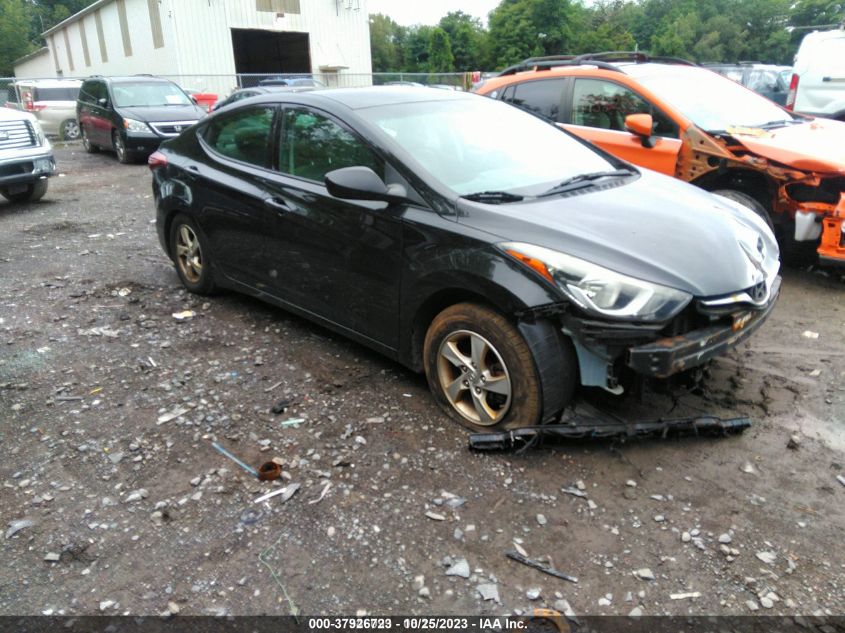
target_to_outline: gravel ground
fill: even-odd
[[[510,613],[546,605],[585,614],[842,614],[845,610],[845,487],[836,477],[845,474],[845,309],[845,283],[833,273],[787,270],[782,298],[770,321],[747,345],[714,363],[700,388],[612,401],[591,392],[582,397],[635,419],[700,412],[752,416],[755,426],[742,436],[720,439],[567,442],[516,454],[472,454],[463,431],[437,410],[422,378],[359,346],[279,310],[231,293],[208,299],[186,295],[156,241],[149,173],[144,166],[120,166],[111,155],[88,155],[71,145],[57,150],[60,171],[43,202],[16,207],[0,202],[0,442],[3,448],[0,497],[0,614],[287,614],[293,609],[312,614]],[[301,486],[289,500],[253,501],[289,482],[260,483],[212,449],[215,440],[252,465],[278,457],[290,482]],[[505,551],[519,549],[579,579],[575,585],[506,559]],[[269,412],[283,398],[291,401],[284,414]],[[195,316],[178,321],[172,314],[187,310]]]

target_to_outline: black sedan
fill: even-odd
[[[780,286],[778,248],[771,231],[756,214],[735,202],[621,161],[540,119],[502,103],[460,92],[380,88],[264,94],[219,111],[165,145],[150,158],[160,241],[187,290],[205,295],[221,287],[251,294],[324,325],[427,375],[434,397],[453,418],[471,428],[512,428],[549,421],[560,415],[579,383],[619,393],[635,374],[662,378],[698,365],[743,341],[763,323],[775,303]]]

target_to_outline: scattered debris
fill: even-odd
[[[740,469],[743,473],[750,474],[757,474],[757,469],[749,462],[745,462]]]
[[[470,567],[466,559],[457,559],[446,571],[446,576],[458,576],[464,578],[469,578],[470,574]]]
[[[279,479],[282,471],[280,465],[272,461],[266,462],[260,465],[258,469],[258,478],[262,481],[271,481]]]
[[[433,520],[438,521],[445,521],[446,519],[447,518],[443,515],[432,511],[426,511],[425,516]]]
[[[787,444],[787,448],[791,450],[796,450],[800,447],[801,439],[798,434],[791,435]]]
[[[289,419],[280,423],[281,428],[286,428],[291,427],[298,428],[300,424],[304,423],[306,419],[300,418],[295,418]]]
[[[270,499],[271,498],[281,495],[280,502],[285,503],[300,489],[301,485],[298,483],[292,483],[283,488],[270,492],[255,499],[254,503],[261,503]]]
[[[844,487],[845,485],[845,476],[839,475],[837,475],[836,478]]]
[[[319,497],[308,502],[309,505],[312,505],[322,501],[332,486],[332,481],[325,481],[323,488]]]
[[[493,583],[483,583],[485,584],[480,584],[475,588],[480,595],[483,601],[492,601],[501,604],[497,584]]]
[[[157,425],[161,425],[176,419],[180,417],[189,411],[189,409],[184,407],[179,407],[169,412],[158,417],[157,421]]]
[[[243,462],[217,443],[213,441],[212,445],[217,451],[234,462],[244,470],[257,478],[260,477],[258,473],[255,469],[248,465]]]
[[[587,498],[588,496],[586,492],[584,492],[580,489],[572,487],[565,487],[561,488],[562,493],[563,492],[570,495],[581,498]]]
[[[697,592],[690,592],[682,593],[670,594],[670,599],[674,600],[678,600],[699,598],[701,595],[701,593],[696,591]]]
[[[758,559],[763,562],[770,565],[775,563],[777,556],[774,552],[768,551],[762,551],[755,554]]]
[[[14,520],[9,523],[9,527],[5,533],[5,538],[9,539],[13,536],[18,532],[22,530],[33,526],[34,524],[32,520],[26,519],[20,520]]]
[[[802,336],[809,339],[815,340],[819,338],[819,333],[807,330],[802,333]]]
[[[656,579],[651,569],[647,568],[642,568],[634,572],[634,576],[641,580],[652,581]]]
[[[43,560],[47,562],[59,562],[60,560],[60,554],[53,552],[51,552],[46,554]]]
[[[504,554],[510,559],[552,576],[574,583],[578,582],[577,578],[566,574],[543,564],[536,560],[530,559],[515,551],[508,551]]]
[[[271,413],[278,415],[283,414],[292,403],[290,399],[286,398],[278,401],[271,409]]]
[[[173,313],[172,317],[178,321],[182,321],[191,319],[196,315],[192,310],[186,310],[181,312]]]

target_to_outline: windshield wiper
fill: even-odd
[[[610,171],[603,171],[581,174],[572,177],[567,179],[540,195],[539,197],[545,197],[567,192],[580,188],[590,186],[592,182],[604,178],[620,177],[633,175],[633,170],[627,168]]]
[[[523,201],[524,196],[503,191],[483,191],[461,196],[464,198],[473,201],[491,204],[498,204]]]
[[[772,129],[789,126],[801,122],[794,119],[792,120],[776,120],[761,124],[756,126],[751,126],[756,128],[765,129]]]

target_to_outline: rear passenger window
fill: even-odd
[[[516,84],[508,88],[508,92],[503,96],[503,100],[557,122],[561,120],[561,104],[565,79],[547,79],[527,82]]]
[[[635,92],[619,84],[610,81],[590,79],[576,79],[573,97],[572,124],[616,131],[625,131],[625,118],[631,114],[650,114],[654,119],[653,133],[657,136],[677,138],[679,134],[678,126],[663,113]]]
[[[322,183],[326,174],[337,169],[354,166],[367,166],[384,179],[385,175],[384,162],[376,155],[358,138],[333,120],[309,110],[296,108],[286,110],[283,121],[282,140],[280,146],[279,169],[286,174]]]
[[[245,109],[216,119],[201,132],[203,139],[214,151],[226,157],[260,167],[267,168],[271,167],[271,133],[274,113],[274,109],[269,107]]]

